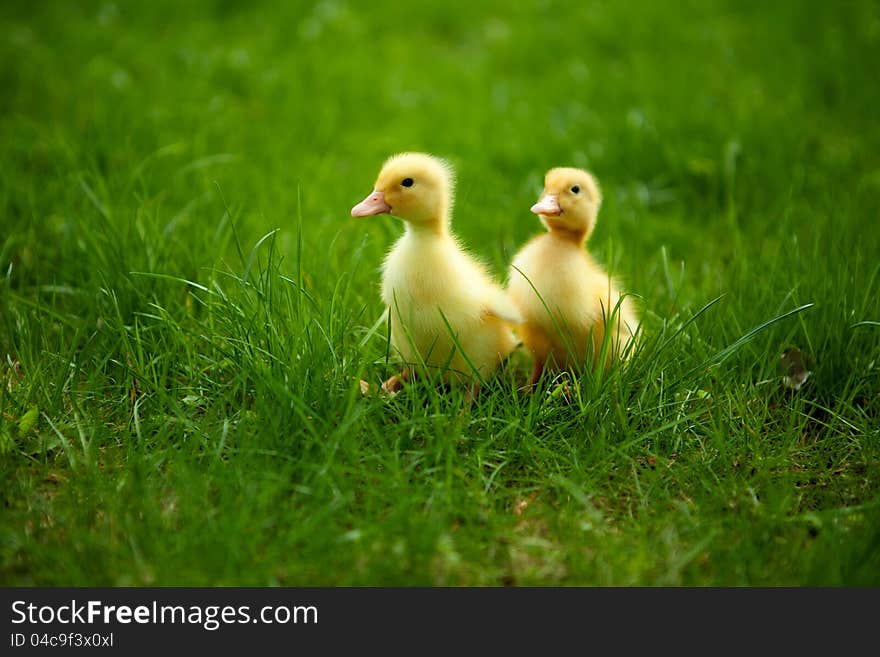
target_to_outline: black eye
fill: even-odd
[[[413,186],[414,182],[412,178],[406,178],[402,181],[401,185],[405,187],[409,187]]]
[[[571,192],[575,194],[578,194],[580,191],[580,187],[577,185],[575,185],[571,187]]]

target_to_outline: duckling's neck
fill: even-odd
[[[583,247],[587,238],[587,230],[571,230],[559,227],[551,227],[549,230],[549,235],[558,240],[575,245],[579,248]]]
[[[449,220],[447,216],[439,216],[429,221],[423,222],[416,222],[404,221],[406,233],[415,238],[422,238],[426,237],[433,238],[446,238],[449,234]]]

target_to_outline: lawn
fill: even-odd
[[[7,585],[616,585],[880,585],[880,68],[880,10],[875,2],[473,2],[456,7],[447,2],[58,2],[0,5],[0,301],[0,583]],[[405,149],[446,156],[459,172],[453,231],[502,281],[514,252],[542,227],[531,212],[546,169],[563,164],[587,168],[596,175],[606,198],[587,248],[640,299],[643,337],[631,362],[571,380],[566,389],[547,377],[531,396],[518,390],[530,366],[521,353],[468,406],[463,392],[413,383],[394,399],[362,398],[357,379],[379,380],[396,372],[380,317],[379,266],[402,226],[390,216],[353,220],[348,211],[369,192],[384,158]],[[795,390],[780,356],[797,348],[809,377]]]

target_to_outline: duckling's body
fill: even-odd
[[[390,158],[384,165],[372,194],[352,210],[353,217],[387,213],[405,220],[405,232],[388,253],[382,269],[382,298],[390,315],[392,345],[407,367],[402,378],[406,377],[413,366],[425,364],[429,374],[442,372],[443,380],[453,383],[473,379],[474,369],[481,379],[487,377],[510,354],[518,343],[511,326],[522,319],[500,285],[493,281],[483,266],[463,250],[449,230],[453,184],[451,168],[442,161],[424,154],[406,153]],[[392,390],[399,386],[399,378],[393,376],[385,385]]]
[[[524,323],[518,329],[524,344],[534,356],[532,383],[536,383],[545,367],[555,370],[579,370],[585,363],[590,352],[595,365],[607,332],[611,333],[609,345],[611,354],[626,354],[625,344],[634,337],[638,323],[636,311],[629,297],[623,298],[616,284],[585,250],[584,245],[593,228],[601,198],[598,186],[589,173],[575,169],[553,169],[547,175],[541,200],[533,208],[549,231],[530,240],[514,257],[511,268],[508,290],[512,299],[523,315]]]
[[[428,235],[408,229],[388,254],[383,267],[382,297],[391,314],[391,343],[405,362],[415,364],[423,360],[430,368],[442,368],[448,363],[448,373],[471,374],[468,358],[481,377],[486,377],[515,348],[517,341],[510,324],[518,317],[515,308],[504,299],[502,290],[489,277],[483,268],[465,253],[451,236]],[[465,353],[455,348],[453,334]]]

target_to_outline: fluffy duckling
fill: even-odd
[[[589,172],[572,168],[554,168],[546,174],[543,193],[531,211],[539,216],[547,231],[529,241],[514,257],[509,274],[508,292],[524,317],[524,323],[519,329],[523,342],[535,358],[531,383],[537,382],[546,366],[552,370],[577,369],[585,364],[587,354],[591,349],[595,366],[606,331],[611,332],[610,353],[625,353],[625,344],[634,338],[638,322],[636,312],[629,297],[622,298],[615,284],[583,247],[593,229],[601,201],[600,187]]]
[[[483,266],[464,251],[450,231],[454,184],[453,169],[445,161],[423,153],[403,153],[391,157],[384,163],[371,194],[350,210],[354,218],[387,213],[404,221],[405,231],[387,255],[382,268],[382,298],[390,315],[392,346],[406,365],[400,376],[394,376],[383,384],[384,392],[393,394],[410,375],[412,366],[424,363],[429,370],[443,370],[446,383],[473,382],[473,370],[485,379],[519,344],[511,326],[523,320],[501,286],[492,280]],[[362,391],[369,387],[362,381]],[[452,335],[461,347],[457,349]]]

